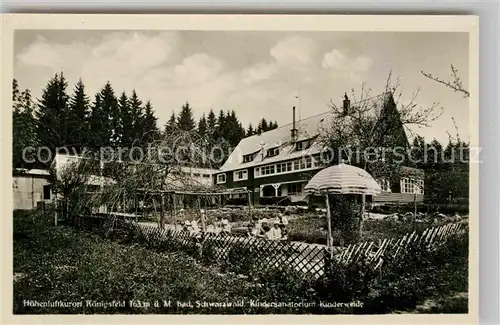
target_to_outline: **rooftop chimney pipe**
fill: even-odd
[[[297,137],[296,120],[296,114],[295,116],[296,109],[294,105],[293,107],[293,120],[291,133],[291,137],[293,142],[296,141]]]

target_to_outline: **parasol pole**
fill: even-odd
[[[361,214],[360,219],[361,217],[360,223],[361,221],[360,228],[360,233],[362,233],[363,229],[364,219],[365,207],[366,199],[366,195],[367,194],[363,193],[362,194],[361,210]]]
[[[332,251],[331,249],[332,245],[332,237],[331,220],[331,216],[329,198],[328,191],[327,189],[325,196],[326,196],[327,216],[327,227],[328,231],[327,244],[328,249],[331,255]]]

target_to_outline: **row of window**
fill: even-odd
[[[306,170],[316,168],[324,167],[332,156],[328,153],[324,153],[323,158],[317,157],[306,157],[286,162],[271,164],[259,167],[255,167],[254,171],[255,177],[263,177],[271,175],[290,173],[289,172]],[[248,169],[233,172],[233,177],[234,181],[240,181],[248,179]],[[217,174],[217,184],[226,183],[226,174]]]
[[[292,161],[268,165],[260,167],[255,167],[255,177],[264,177],[269,175],[289,173],[289,172],[305,170],[320,167],[324,165],[321,161],[315,158],[311,157],[306,157]]]
[[[308,149],[312,145],[312,141],[313,140],[309,139],[307,140],[299,141],[295,143],[295,149],[296,151],[300,151]],[[274,157],[279,155],[280,151],[279,147],[275,147],[273,148],[267,149],[266,154],[266,158]],[[253,161],[257,155],[257,153],[251,153],[253,154],[244,155],[243,158],[243,163],[248,163]]]
[[[248,170],[244,169],[246,170],[242,170],[233,172],[233,177],[234,181],[238,181],[247,180],[248,178]],[[226,174],[224,173],[217,175],[217,183],[220,184],[222,183],[226,183]]]

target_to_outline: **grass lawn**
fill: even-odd
[[[287,284],[271,286],[258,284],[230,275],[220,275],[216,268],[209,268],[199,265],[194,259],[182,254],[159,253],[133,245],[124,245],[64,226],[55,227],[26,219],[15,222],[14,237],[14,272],[17,279],[14,283],[14,313],[247,313],[294,312],[294,308],[277,310],[253,308],[196,308],[195,301],[216,302],[237,302],[241,300],[262,299],[269,301],[296,300],[298,291],[286,288]],[[50,301],[83,302],[83,307],[69,308],[32,308],[23,304],[23,300]],[[98,302],[127,301],[127,306],[114,308],[86,307],[86,300]],[[162,307],[164,300],[191,302],[195,308]],[[132,307],[128,305],[130,300],[149,302],[160,301],[160,307]]]

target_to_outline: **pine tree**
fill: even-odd
[[[167,135],[171,134],[176,128],[176,117],[175,112],[172,112],[172,114],[168,121],[165,123],[164,134]]]
[[[260,133],[268,131],[268,123],[265,118],[262,118],[258,125],[257,131],[260,135]]]
[[[133,140],[131,136],[131,131],[133,128],[133,118],[129,103],[129,100],[125,92],[122,92],[118,101],[118,108],[119,108],[122,120],[121,126],[122,126],[121,134],[122,134],[121,142],[121,146],[127,148],[131,148]]]
[[[187,131],[191,131],[195,130],[195,121],[193,115],[192,110],[188,102],[182,106],[177,122],[177,126],[180,130]]]
[[[241,139],[245,138],[246,134],[245,128],[243,126],[241,122],[238,122],[238,144],[241,140]]]
[[[236,114],[234,110],[227,112],[225,119],[225,123],[222,132],[222,137],[228,141],[231,146],[236,146],[239,142],[245,135],[245,131],[241,124],[238,120]]]
[[[199,121],[198,126],[198,132],[200,136],[201,137],[205,137],[207,132],[207,121],[205,115],[206,114],[203,114]]]
[[[246,134],[247,137],[251,136],[255,134],[255,132],[251,123],[250,123],[247,129]]]
[[[101,146],[118,146],[120,143],[122,135],[121,132],[122,128],[121,123],[121,116],[120,111],[118,106],[118,102],[111,84],[109,80],[102,89],[100,93],[101,103],[101,107],[103,114],[104,118],[103,125],[104,128],[103,135],[105,131],[110,138],[105,139]]]
[[[216,139],[225,138],[226,132],[226,115],[223,110],[220,110],[219,113],[217,120],[215,132],[215,134],[214,134]]]
[[[134,143],[134,141],[141,141],[144,131],[142,128],[143,112],[142,101],[139,99],[135,89],[134,89],[130,98],[129,97],[129,102],[130,110],[132,118],[132,127],[130,131],[130,137]]]
[[[145,107],[145,114],[144,112],[142,127],[144,131],[143,146],[146,146],[151,143],[158,137],[159,131],[157,124],[157,119],[155,115],[154,116],[154,111],[151,102],[147,100]]]
[[[270,121],[268,125],[267,131],[275,129],[279,126],[278,125],[277,121]]]
[[[105,121],[107,118],[102,109],[102,105],[101,96],[99,93],[95,95],[94,100],[91,106],[91,111],[89,121],[90,132],[89,133],[89,138],[88,140],[90,145],[93,149],[97,149],[102,146],[108,136],[108,131],[105,127]]]
[[[68,95],[66,94],[67,82],[62,72],[49,80],[45,88],[43,89],[41,98],[38,104],[39,109],[36,113],[37,122],[37,137],[41,146],[47,147],[50,151],[53,158],[56,148],[60,148],[65,147],[68,143]]]
[[[85,88],[81,79],[79,79],[75,87],[74,94],[69,100],[68,125],[69,130],[68,133],[68,139],[69,145],[75,148],[79,151],[89,145],[89,125],[88,121],[89,117],[89,99],[85,92]]]
[[[213,109],[211,109],[207,116],[207,134],[211,142],[213,142],[215,139],[216,130],[217,126],[217,119],[213,111]]]

